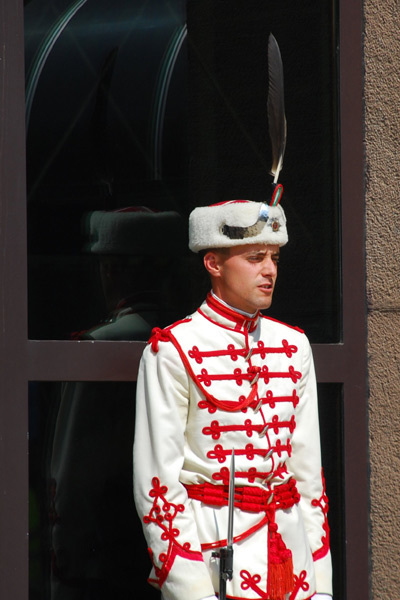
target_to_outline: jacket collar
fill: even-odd
[[[205,300],[199,309],[199,312],[212,321],[235,331],[246,331],[251,332],[256,329],[260,316],[260,312],[258,311],[252,316],[244,314],[227,305],[219,300],[215,295],[210,292]]]

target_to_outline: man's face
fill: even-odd
[[[272,245],[254,244],[252,245],[238,246],[220,251],[209,251],[204,258],[204,263],[211,276],[213,289],[217,296],[233,307],[252,314],[257,310],[266,309],[270,307],[277,275],[277,265],[279,257],[279,245]]]

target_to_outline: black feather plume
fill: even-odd
[[[270,33],[268,45],[269,88],[268,93],[267,107],[269,131],[272,149],[272,164],[270,173],[274,176],[274,183],[276,184],[283,165],[283,160],[286,144],[286,123],[284,103],[284,85],[283,68],[281,56],[278,44],[274,36]]]

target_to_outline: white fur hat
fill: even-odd
[[[267,244],[283,246],[287,243],[288,239],[285,214],[281,206],[269,206],[261,202],[255,202],[247,200],[235,200],[204,207],[196,207],[189,216],[189,248],[194,252],[207,249],[229,247],[253,244]]]

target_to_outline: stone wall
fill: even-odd
[[[370,467],[371,473],[371,579],[373,600],[400,599],[400,578],[399,574],[400,544],[400,331],[400,4],[399,0],[364,0],[365,30],[364,46],[365,68],[365,136],[366,170],[366,244],[368,323]]]

